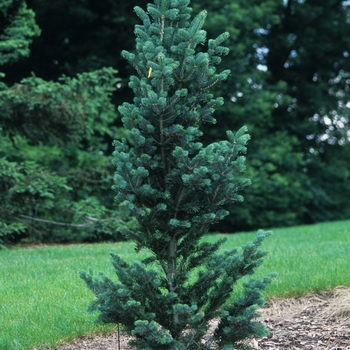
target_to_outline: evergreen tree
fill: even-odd
[[[39,35],[40,31],[34,20],[34,12],[27,8],[25,0],[9,0],[0,2],[0,65],[4,65],[6,63],[12,63],[23,57],[29,56],[29,47],[34,37]]]
[[[122,51],[122,55],[135,67],[139,76],[131,76],[129,86],[134,90],[134,104],[125,103],[119,108],[125,128],[130,132],[131,145],[124,139],[115,142],[114,163],[116,167],[115,179],[116,201],[125,203],[140,225],[137,230],[124,232],[136,245],[136,250],[146,249],[151,255],[141,262],[127,263],[119,256],[112,254],[112,262],[118,277],[117,283],[102,274],[97,280],[92,273],[81,272],[81,276],[96,297],[90,307],[91,311],[100,311],[99,320],[108,323],[121,323],[136,339],[132,342],[140,349],[230,349],[246,346],[240,342],[249,337],[266,335],[266,328],[254,319],[258,316],[256,309],[264,303],[262,293],[271,278],[245,280],[242,296],[233,299],[233,288],[242,277],[253,274],[265,254],[258,249],[268,233],[259,230],[257,239],[240,250],[221,251],[224,239],[210,244],[203,239],[210,226],[229,214],[224,208],[226,203],[243,201],[243,197],[237,193],[251,182],[239,175],[244,171],[246,146],[249,137],[245,126],[235,133],[227,131],[228,140],[213,143],[205,147],[197,140],[203,135],[199,127],[204,123],[214,124],[213,111],[224,102],[222,98],[214,98],[210,91],[213,87],[226,79],[230,71],[216,72],[216,67],[228,52],[227,48],[221,45],[229,33],[224,33],[209,41],[206,51],[202,46],[206,41],[206,32],[202,29],[207,11],[202,11],[191,21],[189,0],[155,0],[154,4],[149,4],[146,12],[138,6],[134,10],[144,24],[135,26],[137,54]],[[219,321],[209,333],[210,322],[215,319]]]
[[[115,76],[116,71],[110,68],[106,68],[96,71],[79,74],[75,78],[61,77],[58,82],[46,81],[34,76],[22,79],[13,86],[6,84],[0,80],[0,245],[22,240],[40,242],[115,240],[124,238],[116,229],[124,223],[128,213],[115,211],[105,204],[113,202],[110,187],[113,181],[110,158],[102,154],[107,151],[103,141],[118,131],[111,126],[117,116],[114,106],[111,102],[111,95],[119,81]],[[29,55],[29,46],[34,36],[39,35],[39,29],[35,23],[33,11],[28,9],[24,0],[14,1],[0,1],[0,79],[6,78],[7,66]],[[127,225],[133,226],[133,220],[128,220]]]

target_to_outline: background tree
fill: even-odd
[[[78,73],[88,72],[107,67],[113,67],[117,70],[122,85],[127,85],[127,80],[133,69],[120,57],[121,48],[132,50],[133,44],[133,29],[136,22],[133,13],[133,8],[136,4],[136,0],[120,2],[112,0],[93,1],[89,0],[85,1],[55,0],[48,2],[43,2],[39,0],[27,0],[28,7],[35,11],[37,24],[41,29],[41,35],[32,41],[30,59],[7,65],[3,68],[7,71],[6,83],[12,84],[28,76],[33,72],[38,76],[46,80],[57,80],[61,75],[74,76]],[[121,101],[131,99],[133,94],[127,89],[119,89],[114,93],[117,106]],[[139,0],[136,5],[143,6],[147,5],[147,0]]]
[[[80,74],[75,78],[62,77],[59,82],[45,81],[38,77],[25,78],[11,87],[1,82],[0,91],[0,189],[0,243],[25,239],[33,241],[80,241],[122,238],[117,231],[118,226],[123,226],[120,211],[112,210],[113,200],[109,190],[112,182],[110,158],[103,156],[106,147],[103,140],[118,134],[118,130],[111,125],[116,119],[115,109],[111,102],[111,95],[117,82],[114,70],[105,68],[94,72]],[[38,34],[39,30],[34,21],[34,13],[27,9],[23,1],[2,5],[0,9],[3,17],[0,47],[0,63],[4,64],[15,61],[29,54],[28,47],[33,36]]]
[[[215,132],[210,134],[215,138],[225,129],[235,128],[237,123],[246,123],[252,136],[249,151],[252,158],[247,170],[253,184],[245,190],[246,201],[239,206],[229,207],[233,214],[225,220],[226,225],[220,227],[225,230],[253,228],[257,225],[278,226],[348,218],[350,214],[350,208],[344,194],[350,190],[349,165],[349,138],[348,109],[346,105],[350,99],[347,83],[350,62],[347,51],[350,35],[350,26],[347,19],[349,15],[349,3],[342,1],[279,1],[261,0],[239,1],[208,1],[200,4],[211,14],[206,25],[209,35],[226,30],[233,34],[228,43],[231,50],[224,64],[238,74],[236,81],[229,77],[229,83],[224,85],[221,92],[228,102],[218,111],[219,119]]]
[[[1,39],[0,46],[0,63],[1,65],[14,62],[21,58],[29,55],[29,46],[35,36],[39,35],[40,31],[34,20],[34,14],[32,10],[27,9],[25,1],[18,0],[20,1],[4,1],[0,3],[0,17],[1,21],[0,30]]]
[[[243,295],[232,300],[233,288],[242,277],[252,274],[265,254],[257,250],[268,233],[260,232],[255,242],[246,245],[242,250],[218,251],[224,240],[211,243],[201,241],[211,226],[229,214],[224,208],[226,203],[243,201],[239,193],[250,181],[239,176],[244,169],[246,144],[249,139],[244,126],[236,133],[227,130],[228,140],[212,143],[206,146],[199,142],[201,124],[215,124],[212,114],[224,101],[214,97],[210,89],[228,78],[229,70],[218,72],[216,67],[228,52],[227,48],[221,45],[228,36],[228,32],[208,41],[208,50],[198,50],[206,41],[206,32],[202,29],[206,16],[205,10],[192,19],[188,0],[155,0],[154,4],[149,4],[146,12],[139,7],[134,9],[144,24],[135,26],[136,40],[136,54],[124,51],[123,55],[135,68],[138,76],[131,76],[129,84],[135,95],[133,104],[125,103],[119,108],[125,128],[130,133],[131,145],[124,139],[115,142],[114,163],[116,167],[115,177],[118,202],[124,202],[138,222],[139,230],[124,233],[135,242],[137,250],[146,249],[151,255],[141,263],[128,264],[118,256],[112,254],[112,261],[118,277],[118,283],[103,275],[100,279],[94,279],[92,273],[80,273],[96,297],[89,310],[101,312],[99,318],[103,322],[121,323],[135,338],[134,344],[139,349],[231,349],[245,346],[240,342],[249,337],[266,335],[266,328],[255,320],[257,307],[263,304],[262,293],[270,279],[250,280],[244,285]],[[213,319],[219,320],[212,334],[205,338]],[[146,267],[154,262],[155,268]]]
[[[290,102],[278,103],[272,115],[275,126],[292,136],[297,138],[298,142],[293,148],[302,153],[307,177],[306,189],[311,193],[311,199],[308,203],[306,212],[303,217],[303,221],[331,220],[350,217],[350,205],[343,194],[350,191],[349,164],[349,108],[346,106],[350,99],[348,84],[349,82],[350,62],[348,49],[350,42],[349,3],[345,1],[309,1],[303,2],[290,0],[277,8],[281,23],[273,25],[263,37],[264,44],[269,50],[265,60],[270,74],[269,81],[273,84],[280,80],[287,83],[286,95],[290,96]]]

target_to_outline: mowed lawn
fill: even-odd
[[[135,253],[131,242],[85,245],[52,246],[35,248],[14,248],[0,251],[0,350],[52,348],[77,336],[92,333],[110,331],[113,326],[103,326],[95,324],[96,315],[86,313],[86,309],[94,297],[78,276],[78,271],[92,268],[96,274],[102,271],[111,278],[114,274],[109,257],[110,252],[118,254],[128,261],[139,260],[147,256],[147,252]],[[265,293],[266,298],[294,296],[330,289],[339,286],[350,286],[350,221],[335,222],[273,230],[273,235],[267,239],[262,248],[269,252],[262,266],[257,269],[256,277],[277,271],[278,275]],[[231,235],[213,234],[204,238],[210,241],[226,236],[227,240],[223,249],[238,247],[255,238],[256,232]]]

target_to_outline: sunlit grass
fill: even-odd
[[[96,273],[102,271],[112,278],[114,273],[109,256],[110,252],[118,254],[128,261],[139,260],[145,257],[146,253],[142,252],[137,256],[130,241],[113,244],[55,246],[40,248],[22,248],[0,251],[0,349],[10,350],[54,347],[77,336],[94,332],[108,332],[112,326],[97,326],[94,322],[97,316],[86,313],[86,308],[94,298],[78,275],[78,271],[92,268]],[[256,276],[261,276],[277,271],[278,275],[266,292],[266,298],[301,295],[313,291],[319,291],[333,288],[340,285],[350,286],[350,221],[337,222],[273,230],[274,234],[264,243],[262,249],[269,252],[262,266],[258,268]],[[224,235],[228,238],[223,249],[238,247],[255,238],[256,233],[243,233],[234,235]],[[212,235],[205,238],[210,241],[218,239],[219,235]]]
[[[267,239],[262,248],[268,252],[262,265],[254,276],[263,276],[271,272],[277,272],[278,276],[268,288],[265,294],[266,298],[277,297],[297,296],[334,288],[341,285],[350,286],[350,221],[335,222],[279,229],[274,229],[271,237]],[[248,233],[236,235],[227,235],[226,248],[242,245],[248,241],[254,240],[256,233]],[[214,237],[208,237],[211,241]]]
[[[92,295],[78,275],[78,270],[88,270],[91,266],[96,272],[103,271],[112,276],[113,274],[112,267],[109,261],[109,252],[115,252],[121,255],[130,262],[135,256],[131,242],[130,243],[108,244],[59,246],[41,248],[13,249],[0,252],[0,349],[28,349],[38,344],[56,345],[59,341],[72,339],[78,335],[86,334],[96,329],[94,322],[97,316],[85,313],[88,304],[92,299]],[[96,327],[103,331],[107,331],[112,327]]]

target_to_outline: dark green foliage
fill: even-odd
[[[253,184],[245,190],[245,201],[242,205],[229,207],[231,214],[220,226],[220,230],[230,232],[263,226],[271,227],[349,218],[350,207],[345,195],[350,191],[350,176],[348,163],[349,131],[349,109],[345,106],[350,99],[348,85],[350,66],[348,49],[350,37],[349,4],[343,1],[299,1],[247,0],[227,1],[212,0],[199,2],[198,8],[206,7],[209,14],[205,27],[210,36],[228,30],[232,35],[227,44],[231,52],[222,64],[238,73],[228,78],[228,83],[220,87],[220,94],[227,97],[227,103],[217,111],[218,123],[215,130],[207,129],[207,140],[215,140],[222,131],[244,122],[248,126],[252,139],[249,145],[251,160],[246,171]]]
[[[348,88],[350,67],[350,62],[348,50],[350,35],[349,11],[350,4],[343,1],[307,1],[303,3],[289,0],[285,6],[279,6],[277,10],[280,17],[280,23],[272,26],[268,34],[263,37],[265,45],[270,49],[265,61],[270,72],[270,82],[275,85],[277,81],[285,81],[287,88],[284,94],[290,97],[281,101],[272,113],[275,129],[277,125],[299,141],[292,148],[300,151],[303,156],[305,167],[303,171],[306,175],[302,185],[310,195],[306,203],[307,209],[300,218],[303,222],[326,221],[349,217],[350,205],[344,203],[344,194],[350,192],[350,176],[348,164],[349,154],[349,109],[347,105],[350,98],[350,93]]]
[[[75,78],[61,77],[59,82],[47,81],[34,76],[24,79],[10,87],[0,81],[0,244],[24,240],[37,242],[90,241],[124,239],[119,230],[124,226],[130,227],[134,225],[125,208],[118,211],[113,208],[113,197],[110,193],[112,178],[110,159],[103,154],[109,150],[105,140],[118,135],[119,130],[111,125],[116,120],[116,112],[110,98],[120,79],[116,78],[116,71],[110,68],[104,68],[97,71],[79,74]],[[2,19],[0,29],[0,65],[14,61],[29,54],[28,47],[33,36],[39,34],[32,11],[26,9],[25,3],[21,1],[9,1],[0,5],[0,15]]]
[[[11,240],[26,239],[37,241],[91,241],[123,239],[117,232],[117,228],[124,225],[121,215],[112,211],[113,197],[109,194],[112,181],[110,158],[104,155],[105,148],[100,140],[111,133],[116,134],[116,129],[106,127],[115,119],[114,109],[109,99],[113,84],[119,81],[114,76],[115,72],[109,68],[94,72],[82,74],[75,78],[63,78],[61,83],[47,82],[35,77],[24,79],[21,83],[9,88],[5,87],[0,93],[0,105],[2,130],[1,139],[2,145],[0,153],[1,157],[1,217],[4,224],[16,227],[20,223],[24,234]]]
[[[12,138],[19,134],[29,139],[31,145],[42,143],[49,144],[69,145],[70,143],[87,142],[94,148],[101,147],[101,134],[111,134],[108,126],[115,118],[114,108],[110,101],[110,95],[114,90],[113,86],[120,80],[115,77],[116,71],[106,68],[99,71],[80,74],[75,78],[62,77],[59,82],[45,81],[38,77],[25,78],[18,84],[0,91],[1,112],[3,127],[7,132],[8,136]]]
[[[206,16],[205,10],[191,20],[188,0],[157,0],[147,6],[147,13],[138,6],[134,9],[144,24],[135,26],[137,54],[123,51],[122,55],[136,68],[138,76],[131,76],[129,85],[135,93],[134,104],[125,103],[119,108],[125,128],[129,132],[130,144],[124,139],[115,142],[114,163],[116,167],[115,180],[116,200],[126,206],[139,223],[138,230],[124,230],[125,234],[135,242],[136,250],[146,249],[151,255],[141,263],[128,264],[118,256],[112,254],[112,262],[118,277],[117,283],[102,274],[99,279],[94,279],[92,272],[80,274],[96,297],[89,310],[100,312],[99,320],[103,322],[121,323],[135,338],[133,343],[139,349],[227,349],[241,346],[240,342],[248,337],[266,335],[266,328],[255,321],[257,307],[264,304],[262,293],[271,278],[247,281],[243,297],[231,301],[233,288],[241,278],[253,274],[265,254],[258,249],[268,233],[260,231],[256,240],[239,250],[225,251],[219,250],[225,240],[213,244],[202,241],[210,226],[229,214],[225,207],[229,203],[242,201],[243,197],[238,193],[251,182],[240,175],[245,169],[246,142],[250,139],[244,126],[235,133],[227,131],[227,141],[219,141],[205,146],[198,140],[202,135],[200,125],[216,123],[212,113],[223,103],[223,98],[214,98],[210,89],[227,79],[229,71],[217,72],[217,66],[229,50],[221,44],[228,38],[228,32],[208,41],[208,49],[200,48],[206,41],[206,32],[202,29]],[[206,336],[213,319],[220,319],[219,325]]]
[[[12,63],[23,57],[29,56],[29,46],[34,36],[38,35],[40,31],[34,20],[34,15],[33,11],[28,9],[24,0],[9,0],[0,2],[0,66],[1,66],[7,63]]]
[[[350,36],[349,3],[338,0],[311,1],[237,0],[193,0],[194,12],[203,8],[207,10],[209,15],[205,25],[209,37],[216,37],[227,30],[231,36],[225,43],[231,50],[222,64],[223,69],[228,68],[235,73],[228,77],[227,83],[214,86],[215,94],[224,98],[226,103],[218,108],[216,114],[218,122],[215,126],[203,127],[204,132],[203,143],[207,144],[221,139],[225,130],[237,130],[240,125],[246,124],[252,137],[249,148],[250,160],[246,174],[254,183],[244,191],[246,200],[240,205],[233,204],[228,207],[232,214],[215,226],[215,230],[230,232],[261,227],[284,226],[325,220],[344,219],[349,217],[350,207],[345,195],[350,191],[350,182],[348,164],[348,146],[349,120],[347,103],[350,99],[348,85],[350,56],[347,49]],[[133,68],[119,54],[122,49],[133,50],[133,31],[136,20],[132,10],[135,5],[145,8],[146,0],[132,0],[125,2],[110,0],[74,2],[67,0],[52,1],[28,0],[28,7],[34,10],[43,34],[33,40],[30,58],[3,66],[7,74],[4,81],[10,84],[17,82],[34,71],[36,75],[46,79],[56,79],[63,74],[70,76],[86,71],[91,71],[107,66],[112,66],[119,71],[120,86],[113,96],[116,105],[122,101],[132,101],[132,91],[125,86]],[[109,144],[111,138],[107,136],[103,143]],[[118,119],[113,123],[120,126]]]
[[[121,78],[129,78],[131,68],[120,56],[121,47],[128,49],[133,48],[133,28],[138,19],[134,16],[133,7],[137,4],[142,7],[148,4],[146,0],[121,1],[107,0],[98,1],[90,0],[74,2],[67,0],[54,0],[50,1],[32,0],[27,0],[27,6],[35,12],[36,21],[41,30],[41,35],[34,40],[31,46],[31,54],[29,59],[6,66],[7,76],[6,81],[12,83],[30,75],[33,70],[37,76],[47,80],[56,80],[62,75],[74,76],[79,73],[92,71],[112,66],[118,70]]]

